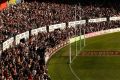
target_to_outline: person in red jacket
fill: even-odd
[[[31,72],[28,76],[28,80],[33,80],[33,79]]]

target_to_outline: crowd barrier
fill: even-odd
[[[1,44],[0,45],[1,45],[0,52],[1,52],[13,46],[13,42],[15,42],[17,46],[20,42],[20,39],[25,38],[25,39],[29,39],[29,36],[32,35],[36,35],[40,32],[47,32],[47,27],[45,26],[46,27],[41,27],[36,29],[30,30],[32,31],[27,31],[23,33],[16,35],[16,36],[11,38],[7,40]],[[86,39],[87,38],[96,36],[109,33],[118,32],[120,31],[120,28],[116,28],[116,29],[105,30],[103,31],[95,32],[87,34],[85,34]],[[79,25],[86,24],[87,20],[80,20],[78,21],[74,21],[68,22],[68,27],[72,27],[70,26],[75,27],[77,25]],[[49,27],[49,32],[53,31],[53,30],[58,28],[63,29],[66,27],[66,23],[59,23],[61,24],[57,24],[51,25]],[[100,22],[107,21],[107,18],[97,18],[95,19],[90,19],[89,18],[88,23]],[[119,15],[118,17],[110,17],[109,20],[111,21],[115,21],[120,20],[120,19]],[[74,42],[75,40],[74,41],[75,38],[72,39],[70,39],[70,43]],[[75,39],[79,40],[79,37],[78,37]],[[83,39],[83,36],[82,37]]]
[[[51,48],[48,50],[49,51],[45,53],[45,62],[47,63],[50,58],[59,50],[69,44],[68,40],[64,41],[59,44],[53,48]]]
[[[93,37],[106,34],[117,32],[120,32],[120,28],[114,28],[116,29],[111,29],[100,31],[87,34],[76,37],[72,38],[71,37],[69,41],[71,41],[68,43],[74,43],[75,41],[79,41],[81,39]]]
[[[116,32],[120,32],[120,28],[114,28],[116,29],[112,29],[104,30],[100,31],[87,34],[85,34],[85,38],[88,38],[97,36],[107,34]]]

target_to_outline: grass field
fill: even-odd
[[[72,68],[76,74],[80,79],[81,80],[120,80],[120,56],[77,56],[71,65]],[[48,63],[48,65],[49,75],[50,75],[52,80],[77,80],[77,79],[73,74],[70,69],[68,62],[69,62],[69,45],[64,48],[60,50],[53,56],[52,57]],[[120,32],[116,32],[118,33],[115,33],[99,36],[87,39],[86,40],[86,46],[81,50],[86,51],[98,51],[103,50],[103,51],[107,50],[118,51],[120,50]],[[74,58],[75,52],[75,43],[73,43],[72,46],[72,55]],[[79,47],[79,40],[78,43],[78,54],[80,54]]]

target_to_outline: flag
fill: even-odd
[[[16,0],[16,4],[21,3],[21,0]]]
[[[16,0],[9,0],[9,4],[16,4]]]
[[[6,8],[7,8],[7,1],[6,0],[2,0],[0,4],[0,10],[2,10]]]

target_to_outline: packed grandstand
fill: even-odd
[[[83,6],[79,4],[75,5],[61,3],[41,2],[34,1],[30,2],[23,2],[15,5],[11,5],[7,8],[1,11],[0,12],[0,49],[1,53],[0,58],[0,80],[46,80],[50,80],[50,76],[48,74],[48,70],[46,65],[45,56],[49,54],[51,50],[52,49],[59,44],[60,44],[67,40],[71,37],[71,38],[75,36],[80,35],[80,28],[83,35],[83,33],[84,28],[86,34],[103,30],[111,29],[120,27],[120,21],[112,21],[111,22],[110,17],[116,16],[116,17],[120,15],[120,12],[112,7],[101,7],[98,5],[91,5]],[[13,37],[14,41],[10,47],[6,49],[3,50],[3,43],[10,38]],[[25,32],[28,31],[29,37],[20,39],[20,43],[19,40],[17,46],[16,44],[16,36]],[[80,24],[76,25],[76,27],[72,26],[69,26],[69,22],[73,21],[77,20],[76,21],[82,20],[86,20],[86,24],[84,24],[80,25]],[[54,30],[50,30],[50,25],[59,24],[64,22],[64,26],[63,28],[59,28],[59,27]],[[102,22],[94,23],[95,22],[91,23],[90,24],[89,19],[93,19],[96,18],[105,18],[106,20]],[[43,31],[40,31],[40,32],[36,34],[32,34],[32,29],[42,28],[43,27],[47,30]]]

